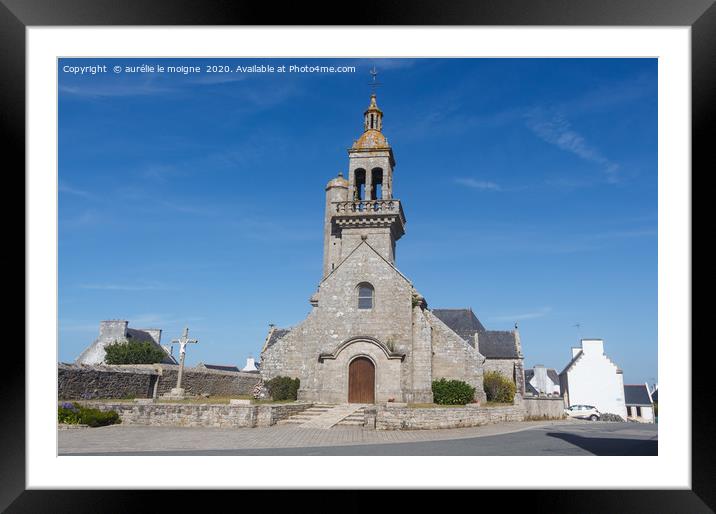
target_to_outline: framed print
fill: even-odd
[[[715,506],[712,436],[707,417],[706,361],[691,334],[691,170],[713,163],[705,135],[713,120],[716,10],[712,2],[526,2],[457,2],[448,7],[370,3],[350,20],[297,8],[272,12],[247,3],[154,1],[146,4],[75,1],[55,3],[2,0],[3,131],[26,176],[26,342],[3,386],[6,394],[0,505],[12,512],[38,511],[50,503],[59,511],[88,510],[91,501],[127,502],[136,489],[464,489],[497,496],[505,489],[530,490],[522,498],[526,506],[538,499],[558,511],[586,502],[590,511],[710,512]],[[540,368],[524,334],[534,319],[556,319],[583,343],[556,371],[554,385],[565,394],[572,363],[596,347],[599,358],[630,362],[619,381],[658,381],[665,394],[657,425],[640,450],[614,450],[640,429],[630,425],[623,436],[550,436],[576,448],[575,453],[392,453],[336,453],[325,467],[326,453],[221,453],[219,445],[189,454],[169,443],[153,454],[138,446],[123,458],[101,450],[72,453],[56,428],[59,368],[81,354],[109,317],[125,316],[123,336],[164,328],[163,344],[176,343],[147,398],[184,401],[195,371],[252,355],[267,379],[309,368],[296,395],[317,405],[361,404],[361,418],[386,423],[404,407],[417,409],[395,426],[447,429],[447,425],[430,425],[430,409],[437,409],[435,382],[476,357],[455,357],[439,334],[466,328],[431,302],[431,295],[464,305],[454,267],[444,255],[460,240],[461,268],[503,248],[502,264],[463,277],[465,289],[479,290],[481,273],[519,277],[531,284],[506,303],[475,320],[473,350],[496,368],[507,357],[487,354],[508,333],[534,370],[511,366],[516,391]],[[403,333],[346,337],[328,321],[303,338],[290,332],[306,316],[320,319],[320,306],[340,323],[383,328],[378,313],[405,289],[412,342],[421,308],[431,347],[401,347]],[[588,218],[601,230],[568,240],[558,227],[548,239],[532,235],[544,213],[560,206],[573,217],[573,235]],[[567,289],[537,276],[559,271],[581,280],[590,321],[566,320]],[[407,245],[408,270],[432,267],[435,273],[422,276],[430,295],[396,268],[396,241],[405,234],[406,218],[429,227]],[[336,339],[289,365],[279,345],[306,348],[322,337]],[[338,279],[360,252],[382,272],[371,275],[358,263],[344,284]],[[493,231],[474,229],[475,218],[459,218],[476,210],[495,214]],[[326,311],[325,302],[346,290],[351,306]],[[646,405],[622,400],[625,417],[641,417]],[[321,281],[308,306],[293,297],[315,285],[315,267]],[[582,338],[587,326],[625,343]],[[493,401],[480,386],[463,408]],[[577,129],[569,114],[588,111],[590,127]],[[544,327],[543,343],[566,337],[553,326]],[[529,290],[552,290],[550,303],[530,297]],[[495,306],[506,293],[483,284]],[[98,438],[112,428],[87,429],[86,442]],[[526,473],[533,462],[546,470],[541,476]],[[607,226],[605,220],[628,218],[635,223]],[[318,236],[313,221],[325,215],[327,222]],[[292,321],[274,327],[273,311]],[[638,241],[628,249],[604,241]],[[345,133],[350,161],[340,157]],[[431,370],[421,375],[420,350]],[[400,189],[409,191],[410,204],[395,194]],[[405,313],[395,309],[390,324]]]

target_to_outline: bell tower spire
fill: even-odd
[[[373,130],[382,131],[382,121],[383,113],[377,105],[376,96],[375,91],[371,95],[370,104],[364,115],[364,132],[366,131]]]
[[[340,175],[328,183],[327,190],[324,238],[324,278],[358,245],[365,241],[391,263],[395,262],[395,243],[404,234],[406,221],[400,201],[393,197],[393,173],[395,162],[392,149],[383,133],[383,112],[378,106],[374,87],[380,84],[375,82],[375,68],[371,70],[373,90],[368,108],[364,111],[364,131],[348,150],[349,158],[348,181]]]

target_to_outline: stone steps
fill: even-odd
[[[351,426],[363,426],[363,410],[365,406],[357,404],[351,404],[331,405],[321,404],[312,406],[312,407],[300,413],[278,422],[277,424],[286,425],[294,425],[301,426],[305,428],[316,428],[327,429],[339,424]]]
[[[311,407],[303,411],[284,420],[277,421],[277,425],[299,425],[311,420],[331,410],[336,405],[324,404],[315,404]]]
[[[365,421],[364,418],[364,407],[361,407],[358,411],[354,412],[337,423],[336,426],[364,426]]]

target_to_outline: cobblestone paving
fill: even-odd
[[[195,427],[172,427],[121,425],[73,430],[58,430],[58,454],[79,453],[176,450],[208,450],[311,447],[434,441],[478,437],[510,433],[540,427],[580,423],[570,420],[546,422],[515,422],[466,428],[406,431],[384,431],[368,430],[361,427],[337,426],[330,429],[314,429],[288,425],[259,428],[234,429]]]

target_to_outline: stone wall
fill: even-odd
[[[58,364],[58,398],[64,400],[103,398],[147,398],[152,396],[154,385],[159,376],[158,372],[152,369],[132,368],[121,366],[81,366]]]
[[[204,427],[245,428],[268,426],[311,407],[311,403],[254,405],[155,403],[143,404],[132,403],[82,402],[87,406],[105,411],[112,410],[116,411],[119,415],[123,424],[134,425]]]
[[[58,398],[63,400],[105,398],[149,398],[166,393],[176,386],[178,366],[163,364],[154,365],[96,366],[89,366],[58,364]],[[189,395],[208,394],[214,396],[243,396],[252,394],[253,388],[260,379],[259,373],[232,372],[194,368],[185,368],[182,380],[182,386]]]
[[[559,397],[527,397],[522,400],[525,407],[527,418],[561,419],[564,415],[564,409],[565,407],[563,398]]]
[[[239,396],[252,394],[253,388],[262,379],[258,373],[238,372],[205,369],[201,368],[184,368],[181,387],[185,389],[187,394],[194,395],[209,394],[213,396]],[[157,390],[158,395],[169,393],[176,385],[179,365],[160,365],[156,366],[162,371]]]
[[[377,406],[373,409],[366,409],[366,420],[375,417],[375,429],[380,430],[416,430],[470,427],[493,423],[512,421],[523,421],[525,417],[524,407],[519,404],[501,407],[482,407],[470,405],[462,407],[441,407],[421,408],[395,407],[384,405]]]

